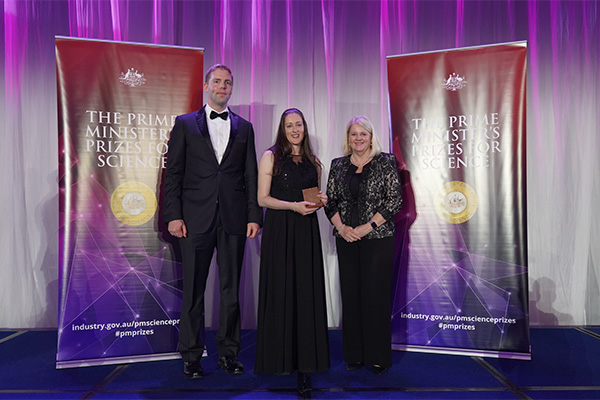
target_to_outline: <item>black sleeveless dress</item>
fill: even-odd
[[[262,234],[258,310],[258,320],[255,373],[289,374],[296,370],[305,373],[327,370],[330,364],[329,357],[328,331],[322,250],[318,221],[316,212],[306,216],[291,211],[267,209]],[[318,173],[313,164],[306,159],[296,162],[290,156],[282,161],[281,172],[272,178],[270,196],[287,201],[303,201],[302,189],[318,186]]]

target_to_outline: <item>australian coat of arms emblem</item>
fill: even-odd
[[[452,73],[448,78],[443,80],[443,85],[446,90],[451,91],[455,91],[459,90],[463,88],[467,85],[467,80],[459,75],[455,73]]]
[[[122,71],[119,81],[127,86],[133,87],[137,87],[141,86],[146,83],[146,79],[143,73],[140,73],[132,68],[129,68],[125,74]]]

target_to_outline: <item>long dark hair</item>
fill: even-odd
[[[307,124],[303,114],[298,108],[289,108],[282,113],[276,136],[275,144],[268,149],[274,154],[274,159],[273,176],[278,175],[281,170],[281,161],[292,154],[292,147],[286,136],[285,129],[285,118],[291,114],[297,114],[301,117],[304,128],[304,136],[300,148],[300,155],[304,158],[308,159],[320,173],[321,168],[321,164],[314,154],[311,146]]]

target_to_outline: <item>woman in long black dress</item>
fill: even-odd
[[[286,375],[298,370],[299,391],[310,390],[310,373],[328,369],[330,364],[322,248],[316,211],[319,207],[317,203],[304,200],[303,189],[318,188],[320,183],[321,164],[312,151],[305,119],[300,110],[292,108],[283,112],[274,145],[264,153],[259,164],[258,183],[258,204],[267,208],[263,229],[261,248],[256,359],[254,371],[258,373],[270,373]],[[321,203],[326,204],[327,196],[319,191],[318,196]]]

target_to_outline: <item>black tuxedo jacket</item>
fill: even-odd
[[[253,125],[234,113],[230,113],[231,129],[229,140],[222,161],[218,164],[208,129],[204,107],[200,110],[177,117],[170,137],[167,158],[167,166],[164,181],[164,194],[163,215],[165,223],[178,219],[183,219],[189,233],[198,234],[206,233],[210,228],[217,210],[226,233],[245,235],[247,231],[247,223],[252,222],[262,225],[262,210],[257,203],[257,168]]]

